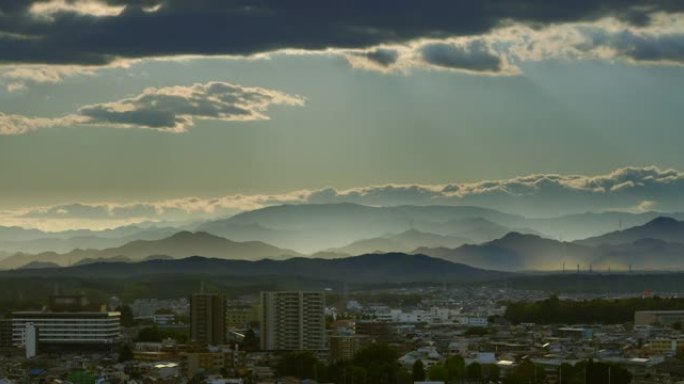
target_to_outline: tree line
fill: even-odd
[[[558,368],[545,368],[535,365],[529,360],[524,360],[514,367],[503,372],[497,365],[473,362],[466,365],[462,356],[451,356],[446,360],[427,367],[418,359],[409,370],[403,367],[399,362],[399,353],[394,349],[384,344],[373,344],[356,353],[351,360],[326,364],[319,360],[313,352],[304,351],[288,353],[282,356],[276,366],[276,372],[279,377],[293,377],[340,384],[409,384],[418,381],[440,381],[450,384],[473,384],[497,382],[502,379],[503,384],[541,384],[546,382],[549,377],[560,384],[631,384],[632,377],[629,371],[617,365],[590,361],[579,362],[575,365],[563,364]]]
[[[597,299],[580,301],[568,300],[560,300],[555,294],[544,300],[535,302],[523,302],[507,303],[505,318],[512,323],[526,323],[552,324],[585,323],[617,324],[633,321],[635,311],[644,310],[684,310],[684,299],[655,297],[649,298],[628,298],[611,300]]]

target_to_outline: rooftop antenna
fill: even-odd
[[[580,264],[577,264],[577,272],[579,275],[580,271]]]
[[[589,267],[589,272],[591,273],[593,270],[593,266],[590,262]]]
[[[564,275],[565,271],[565,262],[563,262],[562,265],[562,272]]]

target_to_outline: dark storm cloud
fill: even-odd
[[[508,20],[538,25],[560,22],[592,20],[608,16],[614,16],[635,24],[648,23],[650,13],[658,11],[669,12],[684,11],[684,2],[664,0],[451,0],[350,0],[259,0],[255,1],[233,0],[108,0],[107,6],[123,7],[120,13],[105,16],[76,11],[83,2],[68,0],[5,0],[0,3],[0,62],[104,64],[118,57],[136,58],[165,55],[190,54],[217,55],[246,55],[282,49],[368,48],[375,45],[397,43],[419,38],[436,38],[482,34]],[[39,2],[43,4],[58,2],[71,6],[44,16],[31,12],[32,6]]]
[[[381,66],[387,67],[392,65],[396,63],[399,57],[399,51],[392,49],[378,48],[362,54],[365,58]]]
[[[460,45],[442,43],[426,44],[419,49],[422,60],[431,65],[445,68],[479,72],[500,72],[503,68],[503,59],[493,52],[487,47],[486,43],[480,40],[473,40],[466,44]]]
[[[684,64],[684,33],[663,33],[659,34],[645,33],[637,34],[627,30],[616,33],[597,30],[593,34],[589,34],[594,49],[600,47],[607,47],[615,50],[617,56],[629,59],[638,62],[670,62]]]

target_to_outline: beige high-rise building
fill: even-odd
[[[326,349],[325,321],[325,297],[323,292],[281,291],[283,292],[261,292],[261,346],[262,350],[282,351],[309,350],[315,351]]]
[[[190,336],[192,342],[202,345],[220,345],[225,344],[225,300],[224,296],[220,294],[199,293],[197,294],[192,294],[190,298]]]

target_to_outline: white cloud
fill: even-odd
[[[81,124],[85,122],[85,118],[83,116],[73,115],[68,115],[56,118],[40,118],[9,114],[4,114],[0,112],[0,135],[18,135],[44,128]]]
[[[304,98],[269,89],[257,87],[247,87],[224,82],[196,83],[190,86],[177,86],[158,88],[147,88],[139,95],[112,102],[88,105],[79,108],[77,113],[56,118],[41,118],[0,114],[0,134],[20,134],[42,128],[57,126],[84,125],[118,128],[133,128],[150,129],[168,132],[184,132],[198,120],[244,121],[267,120],[266,110],[272,105],[300,106],[304,104]]]
[[[151,220],[193,220],[228,216],[240,212],[280,204],[329,203],[349,202],[375,206],[410,205],[470,205],[487,207],[528,216],[550,216],[591,211],[620,210],[638,212],[656,209],[666,212],[684,212],[684,173],[670,169],[665,170],[654,167],[625,167],[603,175],[592,176],[578,175],[539,174],[506,179],[475,182],[426,185],[414,184],[394,184],[370,186],[341,190],[330,188],[296,191],[280,194],[231,195],[210,199],[191,197],[152,202],[71,204],[29,208],[12,211],[0,212],[0,225],[18,224],[37,227],[49,230],[87,226],[99,228]]]
[[[91,0],[80,0],[76,1],[60,0],[48,0],[50,1],[36,2],[30,5],[29,13],[35,17],[51,17],[58,13],[74,13],[84,15],[100,17],[111,16],[116,16],[120,14],[126,6],[122,5],[110,5],[103,1]]]
[[[23,91],[27,89],[27,87],[25,83],[19,82],[11,82],[6,85],[6,88],[8,92],[18,92]]]
[[[105,66],[65,65],[38,65],[34,64],[14,65],[8,65],[0,66],[0,81],[4,83],[6,88],[11,91],[24,90],[34,84],[50,84],[59,83],[63,81],[67,78],[79,76],[94,76],[99,72],[117,68],[128,68],[137,61],[134,60],[117,60]]]
[[[269,106],[274,104],[300,106],[304,104],[303,98],[268,89],[255,87],[245,87],[224,82],[209,82],[209,83],[159,88],[148,88],[137,96],[113,102],[84,106],[79,109],[79,114],[89,119],[89,124],[128,128],[145,128],[173,132],[184,132],[194,124],[195,119],[208,119],[226,121],[244,121],[265,120],[269,119],[264,113]]]

